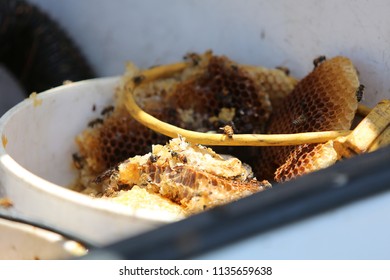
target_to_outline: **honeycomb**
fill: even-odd
[[[134,186],[139,186],[151,193],[156,193],[183,207],[187,213],[192,214],[230,202],[249,195],[269,188],[270,184],[266,181],[258,181],[252,177],[252,170],[238,159],[233,157],[223,157],[216,153],[212,149],[199,145],[188,143],[181,137],[172,139],[165,145],[154,145],[151,153],[133,157],[120,164],[109,179],[108,186],[105,190],[105,196],[114,197],[123,189],[130,189]]]
[[[225,125],[232,125],[234,133],[258,133],[263,131],[272,109],[270,101],[286,95],[290,92],[295,84],[295,80],[288,76],[281,70],[250,66],[238,65],[224,56],[214,56],[211,52],[207,52],[202,55],[194,54],[189,54],[186,59],[191,65],[181,73],[162,79],[139,85],[134,92],[135,99],[141,108],[150,114],[166,122],[188,129],[199,131],[217,131]],[[161,144],[166,142],[168,138],[158,134],[141,125],[133,119],[123,107],[123,98],[126,93],[124,85],[117,89],[115,108],[109,114],[103,114],[97,122],[83,131],[76,139],[79,148],[78,157],[83,159],[82,170],[85,174],[97,175],[114,166],[126,159],[133,156],[150,152],[152,144]],[[244,157],[244,160],[250,160],[248,151],[252,148],[217,148],[216,152],[222,152]],[[133,65],[129,64],[123,77],[123,84],[130,79],[134,79],[143,73]]]
[[[291,93],[283,100],[279,109],[273,112],[266,133],[295,133],[350,129],[358,104],[356,93],[359,87],[359,82],[356,70],[350,60],[344,57],[335,57],[320,64],[308,75],[299,82]],[[335,162],[337,158],[330,147],[331,143],[324,144],[308,144],[296,146],[266,147],[262,149],[261,155],[255,165],[256,169],[256,175],[262,178],[273,179],[278,182],[282,182],[315,170],[320,166],[327,166],[326,160],[320,163],[316,162],[324,153],[329,160]]]
[[[242,197],[269,187],[269,181],[283,182],[313,171],[327,167],[336,162],[340,156],[332,140],[325,143],[272,147],[215,147],[210,158],[210,151],[200,153],[201,145],[186,146],[180,136],[164,146],[156,145],[166,143],[168,138],[154,132],[135,121],[124,107],[124,98],[127,93],[126,84],[130,79],[138,84],[133,93],[137,103],[143,110],[161,120],[186,129],[205,132],[212,131],[226,134],[231,139],[236,134],[258,133],[283,134],[350,129],[357,108],[360,86],[356,70],[350,60],[344,57],[316,61],[314,71],[298,82],[281,70],[238,64],[223,56],[214,56],[210,51],[202,55],[192,54],[185,56],[190,65],[184,70],[168,77],[142,83],[142,71],[132,67],[127,70],[117,91],[115,106],[90,124],[77,138],[79,153],[74,155],[80,174],[81,191],[98,196],[109,197],[130,189],[135,185],[185,208],[188,213],[195,213]],[[211,158],[218,158],[220,153],[236,156],[235,166],[240,166],[240,172],[231,177],[225,175],[233,170],[231,164],[226,169],[220,162],[231,162],[218,159],[218,166],[212,164]],[[244,172],[242,161],[252,166],[254,175]],[[200,163],[208,165],[209,169],[196,165]],[[214,173],[223,168],[223,175]],[[207,156],[207,160],[198,156]]]
[[[246,66],[245,68],[251,76],[256,82],[259,86],[261,91],[265,92],[268,94],[270,101],[272,105],[272,110],[277,110],[280,105],[282,101],[293,89],[297,85],[297,80],[289,76],[289,70],[280,70],[284,68],[267,69],[263,67],[257,66]]]
[[[339,158],[339,155],[336,151],[333,146],[333,141],[328,141],[327,143],[321,144],[306,144],[300,145],[293,149],[289,155],[285,163],[276,169],[275,175],[276,181],[285,181],[290,180],[298,176],[309,173],[313,171],[322,169],[330,166],[336,162]]]
[[[87,129],[80,135],[76,139],[80,149],[79,152],[85,160],[86,165],[91,173],[98,174],[126,159],[131,156],[139,154],[143,154],[151,151],[151,145],[157,143],[161,143],[167,140],[167,137],[158,134],[140,124],[131,117],[123,107],[116,110],[110,115],[103,119],[101,123]]]
[[[163,135],[157,133],[142,125],[132,118],[124,107],[123,100],[126,93],[125,88],[127,80],[136,77],[140,70],[130,62],[122,79],[122,84],[116,89],[115,104],[102,110],[100,118],[91,121],[86,129],[76,137],[76,142],[79,148],[77,157],[81,158],[81,176],[96,176],[130,157],[140,154],[150,152],[152,144],[165,143],[169,138]],[[158,83],[142,87],[142,90],[134,93],[137,102],[142,105],[143,109],[158,118],[163,118],[170,114],[170,110],[167,110],[167,105],[163,106],[163,99],[166,91],[173,82]]]
[[[188,129],[208,131],[216,131],[222,126],[230,122],[234,124],[236,133],[243,133],[262,132],[265,124],[268,119],[272,109],[267,93],[261,90],[258,83],[247,73],[247,71],[223,56],[211,56],[198,64],[198,69],[193,70],[194,75],[190,75],[182,82],[177,84],[173,92],[169,94],[168,101],[172,108],[180,108],[182,111],[191,112],[192,118],[175,118],[171,120],[174,124]]]

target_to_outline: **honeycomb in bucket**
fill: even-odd
[[[127,166],[131,157],[143,155],[152,168],[159,158],[148,153],[153,145],[165,143],[169,139],[152,131],[135,121],[125,107],[127,93],[132,92],[137,104],[145,111],[161,120],[180,127],[201,132],[217,132],[225,123],[234,126],[234,130],[223,130],[227,137],[234,139],[234,134],[256,133],[285,134],[349,129],[356,114],[360,86],[356,70],[350,60],[344,57],[337,57],[317,63],[314,70],[299,82],[289,76],[282,70],[237,64],[224,56],[214,56],[210,51],[202,55],[191,54],[186,57],[187,62],[184,69],[168,71],[169,67],[160,67],[153,71],[141,71],[132,66],[122,79],[123,85],[118,88],[115,107],[111,113],[106,115],[96,125],[85,130],[78,138],[80,149],[80,156],[84,161],[81,170],[81,176],[88,174],[99,187],[97,193],[111,196],[118,191],[129,190],[133,188],[127,183],[119,182],[118,172],[122,166]],[[219,149],[219,153],[223,152],[235,156],[253,166],[255,179],[282,182],[310,172],[324,168],[336,162],[342,156],[335,148],[334,142],[331,140],[326,143],[271,147],[231,147]],[[162,186],[159,178],[156,182],[149,180],[140,180],[143,188],[149,191]],[[161,164],[164,175],[166,167],[169,180],[173,179],[171,163],[175,160]],[[147,169],[140,178],[154,178]],[[174,159],[179,156],[169,147],[170,158]],[[204,204],[196,204],[196,211],[203,208]],[[251,161],[246,161],[239,155],[246,155]],[[185,165],[189,162],[187,157],[180,163]],[[100,185],[106,182],[115,188]],[[84,180],[84,187],[91,182]],[[169,198],[172,202],[177,203],[174,198]]]
[[[117,108],[116,110],[93,126],[87,129],[80,135],[76,138],[79,148],[79,153],[84,162],[82,167],[89,170],[89,173],[96,174],[100,173],[133,155],[150,152],[152,144],[166,141],[167,137],[154,132],[134,120],[124,108]]]
[[[134,93],[136,101],[145,111],[162,120],[184,128],[203,132],[210,131],[218,132],[219,128],[227,124],[233,124],[236,133],[257,133],[262,132],[272,110],[271,100],[280,100],[281,96],[285,96],[292,90],[296,83],[295,79],[288,76],[284,71],[259,67],[240,65],[223,56],[214,56],[211,52],[207,52],[202,55],[194,54],[188,54],[185,58],[189,65],[184,71],[169,77],[140,85]],[[82,176],[95,176],[124,160],[130,157],[150,152],[152,144],[161,144],[166,142],[168,138],[154,132],[136,122],[124,108],[123,99],[126,93],[125,86],[127,79],[142,80],[142,72],[130,63],[122,80],[122,85],[118,87],[113,111],[102,115],[101,120],[78,135],[77,142],[79,147],[78,158],[82,158]],[[227,148],[218,150],[227,153],[239,155],[242,148]]]
[[[350,130],[358,105],[356,94],[360,85],[355,67],[349,59],[344,57],[336,57],[321,63],[308,75],[300,81],[291,93],[283,101],[279,109],[273,112],[266,133],[273,134],[311,132],[337,130]],[[339,156],[330,142],[322,144],[306,144],[295,146],[264,147],[255,167],[263,178],[282,182],[328,166],[336,162]]]
[[[178,205],[188,214],[192,214],[230,202],[269,188],[269,181],[259,181],[253,178],[252,169],[236,158],[217,154],[211,149],[204,146],[187,142],[183,137],[172,138],[166,145],[154,145],[151,153],[135,156],[121,163],[113,170],[111,175],[101,179],[106,181],[104,192],[105,197],[116,197],[118,193],[124,190],[132,192],[134,186],[138,186],[152,194],[158,194]]]
[[[271,112],[271,105],[268,94],[261,89],[259,84],[249,75],[247,71],[225,57],[210,56],[206,54],[203,58],[198,60],[198,64],[195,71],[188,70],[192,72],[186,80],[178,84],[168,98],[172,108],[180,108],[180,112],[186,112],[190,114],[190,118],[183,117],[183,113],[176,118],[172,119],[171,123],[188,129],[210,131],[216,131],[223,125],[227,123],[234,123],[237,133],[248,133],[258,131],[263,131],[263,127],[268,119]]]

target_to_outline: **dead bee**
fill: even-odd
[[[175,151],[170,151],[171,155],[173,158],[178,157],[179,154]]]
[[[360,102],[362,100],[364,92],[365,86],[362,84],[360,84],[356,92],[357,101]]]
[[[238,66],[233,64],[232,63],[231,67],[233,71],[238,71]]]
[[[183,163],[187,163],[187,157],[185,155],[181,154],[179,156],[179,160]]]
[[[297,118],[292,121],[292,124],[296,126],[303,124],[306,120],[307,120],[304,114],[302,114]]]
[[[314,68],[318,67],[320,64],[326,60],[326,56],[320,56],[318,57],[313,60]]]
[[[230,125],[226,125],[222,127],[220,127],[220,131],[221,129],[225,135],[229,138],[233,138],[234,132],[234,130],[232,126]]]
[[[91,121],[88,123],[88,127],[92,127],[91,128],[98,124],[102,124],[103,123],[103,119],[99,118],[95,119]]]
[[[72,155],[73,163],[76,169],[82,169],[83,167],[83,157],[82,157],[78,154],[77,153],[73,153]]]
[[[201,60],[201,58],[199,54],[195,53],[190,53],[186,54],[183,58],[185,60],[190,60],[188,61],[192,62],[193,66],[197,66]]]
[[[284,66],[279,66],[275,68],[285,73],[286,76],[289,76],[290,72],[290,69]]]
[[[145,76],[143,75],[138,75],[140,76],[135,76],[133,79],[134,84],[137,85],[141,84],[142,82],[145,78]]]
[[[106,170],[102,173],[94,178],[92,181],[94,183],[98,184],[108,179],[114,174],[117,172],[118,172],[118,166],[114,166],[116,167],[110,168]]]
[[[0,207],[7,208],[9,208],[13,206],[13,205],[12,201],[8,198],[7,197],[4,197],[0,198]]]
[[[159,157],[153,154],[152,153],[148,160],[152,163],[153,163],[157,162],[158,158]]]
[[[114,106],[110,106],[112,105],[106,107],[101,111],[101,115],[103,115],[103,116],[110,113],[114,110]]]
[[[187,157],[185,155],[177,153],[176,151],[170,151],[172,158],[176,158],[177,159],[181,162],[183,163],[187,163]]]

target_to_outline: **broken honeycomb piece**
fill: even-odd
[[[278,110],[274,111],[266,132],[270,134],[293,133],[338,130],[346,130],[350,128],[358,105],[356,92],[359,87],[359,82],[356,70],[351,61],[344,57],[335,57],[320,64],[308,75],[300,81],[291,93],[283,101]],[[266,147],[262,149],[261,155],[256,166],[258,174],[264,178],[281,182],[307,173],[316,170],[317,166],[314,161],[318,159],[324,149],[313,145],[300,145],[298,146]],[[303,152],[308,154],[304,157],[300,156]],[[331,157],[333,162],[335,157]]]
[[[296,148],[292,150],[284,164],[278,167],[275,173],[275,177],[279,182],[287,181],[302,175],[331,166],[333,164],[340,158],[333,145],[333,141],[328,141],[327,143],[321,144],[305,144],[297,146]]]
[[[109,196],[114,196],[123,189],[132,189],[135,185],[152,193],[158,194],[181,206],[187,213],[192,214],[220,205],[227,203],[271,187],[267,181],[258,181],[254,178],[250,167],[233,157],[223,157],[212,150],[203,146],[189,143],[182,138],[174,138],[166,145],[154,145],[151,153],[141,156],[136,156],[125,161],[119,165],[110,177],[105,192]]]
[[[130,190],[124,190],[118,191],[115,195],[108,197],[102,197],[104,199],[126,206],[133,211],[138,214],[144,214],[149,216],[153,215],[152,217],[158,212],[158,218],[161,220],[173,221],[183,219],[188,215],[181,206],[165,198],[158,194],[151,193],[144,189],[137,186],[135,186]]]

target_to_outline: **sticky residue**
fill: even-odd
[[[3,134],[1,138],[2,142],[2,144],[4,148],[5,149],[8,142],[8,141],[7,137]]]
[[[64,249],[72,254],[72,255],[77,256],[81,256],[85,255],[88,251],[88,249],[81,244],[77,242],[70,240],[69,240],[64,243]]]
[[[65,80],[64,82],[63,80],[63,85],[68,85],[73,83],[73,81],[69,80]]]
[[[9,198],[3,197],[4,198],[0,198],[0,207],[7,208],[9,208],[13,206],[13,204],[11,200]]]
[[[35,92],[34,92],[30,94],[29,98],[33,100],[33,104],[35,108],[36,107],[42,104],[42,100],[38,98],[38,94]]]

